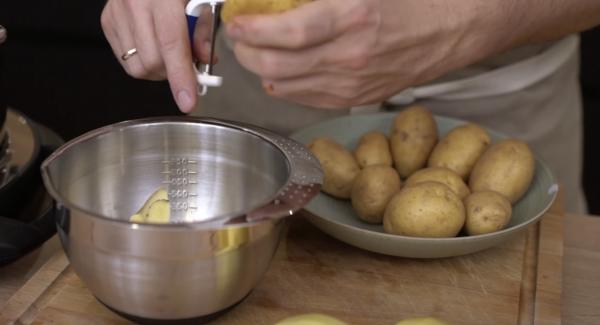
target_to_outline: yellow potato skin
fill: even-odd
[[[431,113],[425,108],[421,106],[413,106],[402,111],[395,117],[391,131],[390,144],[394,165],[402,178],[406,178],[416,171],[424,167],[427,163],[428,158],[438,139],[437,125]]]
[[[466,213],[465,229],[469,235],[477,235],[495,232],[505,228],[509,222],[512,214],[512,207],[510,203],[505,197],[498,193],[491,191],[483,191],[473,193],[466,198],[464,202]]]
[[[352,153],[343,146],[330,138],[323,137],[314,139],[308,146],[309,150],[316,156],[320,163],[324,173],[324,179],[322,189],[324,192],[341,199],[349,199],[351,195],[352,187],[354,180],[359,173],[360,169]]]
[[[372,131],[362,135],[354,152],[355,157],[360,167],[363,168],[374,165],[379,165],[392,166],[392,158],[390,150],[389,142],[386,135],[382,132],[376,131]]]
[[[469,186],[472,192],[476,192],[488,190],[497,192],[503,195],[513,204],[517,202],[525,193],[528,189],[534,176],[535,168],[535,159],[533,154],[529,147],[525,142],[514,139],[506,139],[490,146],[479,159],[473,169],[469,181]]]
[[[316,313],[310,314],[305,314],[289,317],[278,322],[274,325],[347,325],[347,323],[333,317],[327,315]]]
[[[313,0],[228,0],[224,2],[221,11],[221,20],[226,23],[231,21],[232,18],[239,15],[270,14],[280,13],[297,7]]]
[[[129,220],[130,222],[139,223],[147,223],[162,224],[169,223],[170,219],[170,206],[167,191],[163,188],[159,188],[149,197],[137,213],[131,216]]]
[[[392,198],[385,210],[383,223],[385,232],[393,234],[415,237],[443,238],[456,236],[464,225],[465,217],[465,210],[461,199],[447,186],[438,182],[424,182],[409,187],[405,187]]]
[[[454,128],[440,140],[434,148],[429,158],[428,163],[428,167],[445,167],[455,172],[466,181],[477,161],[491,143],[491,138],[487,131],[479,125],[472,123],[464,125]]]
[[[460,176],[453,171],[449,169],[441,167],[428,167],[420,170],[412,174],[405,182],[405,186],[410,186],[427,181],[436,181],[447,185],[452,191],[458,195],[461,200],[468,196],[470,192],[469,188]]]
[[[382,222],[385,209],[389,201],[401,188],[401,180],[396,170],[390,166],[380,165],[369,166],[361,170],[354,182],[351,197],[351,203],[354,210],[361,220],[369,223],[378,224]]]

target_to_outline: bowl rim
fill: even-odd
[[[134,229],[158,229],[162,230],[201,229],[208,229],[242,227],[247,227],[270,221],[270,219],[246,220],[245,216],[249,212],[268,205],[277,198],[280,192],[292,183],[292,173],[289,155],[266,134],[261,132],[269,132],[268,130],[249,124],[221,119],[193,116],[157,116],[123,121],[111,124],[89,131],[66,142],[48,156],[42,163],[40,167],[44,184],[48,192],[54,200],[56,206],[63,206],[71,210],[77,210],[93,218]],[[106,134],[122,130],[126,128],[165,124],[204,124],[232,129],[261,139],[270,145],[284,157],[287,168],[287,177],[283,185],[264,201],[243,211],[237,211],[217,216],[207,220],[200,220],[187,222],[167,223],[162,224],[156,223],[137,223],[122,219],[112,218],[92,211],[65,199],[54,186],[49,175],[49,165],[63,153],[76,145],[86,142]]]

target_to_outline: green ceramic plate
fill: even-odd
[[[326,233],[346,243],[369,251],[396,256],[419,258],[436,258],[456,256],[477,252],[504,242],[534,223],[543,215],[555,200],[558,188],[553,174],[543,162],[536,159],[536,172],[533,182],[525,196],[514,206],[512,219],[506,229],[490,234],[449,238],[417,238],[384,233],[382,225],[372,225],[360,221],[354,212],[349,201],[339,200],[325,194],[321,193],[306,206],[309,221]],[[354,148],[359,138],[363,133],[374,130],[380,130],[388,135],[393,119],[397,113],[380,113],[364,115],[352,115],[326,121],[296,132],[291,137],[307,145],[314,137],[325,136],[333,138],[348,148]],[[455,127],[465,123],[465,121],[436,116],[440,137]],[[492,139],[496,141],[506,137],[489,129]]]

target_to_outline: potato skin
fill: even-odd
[[[268,14],[280,13],[297,7],[313,0],[227,0],[223,5],[221,12],[221,18],[225,23],[230,22],[232,18],[239,15]]]
[[[422,168],[426,165],[429,156],[437,141],[438,137],[437,125],[431,113],[425,108],[421,106],[413,106],[400,112],[394,120],[390,138],[390,144],[394,165],[402,178],[406,178],[416,171]]]
[[[455,237],[463,227],[465,219],[465,209],[461,200],[448,186],[437,182],[424,182],[409,187],[405,187],[392,198],[385,210],[383,223],[386,233],[416,237]]]
[[[465,229],[469,235],[476,235],[490,233],[498,231],[504,228],[509,222],[512,215],[512,207],[509,201],[499,193],[491,191],[483,191],[473,193],[466,198],[464,202],[466,213]]]
[[[324,179],[322,189],[324,192],[338,198],[345,199],[350,198],[354,180],[360,169],[352,153],[343,146],[334,140],[329,138],[315,138],[308,146],[309,150],[316,156],[320,163],[324,173]]]
[[[392,166],[392,160],[389,143],[386,135],[382,132],[376,131],[372,131],[362,135],[354,152],[354,155],[360,167],[363,168],[374,165],[380,165]]]
[[[503,195],[513,204],[517,202],[525,193],[529,187],[533,178],[535,170],[535,159],[529,147],[525,142],[514,139],[506,139],[490,146],[479,159],[473,169],[469,181],[469,185],[472,192],[477,192],[487,190],[495,191]]]
[[[470,192],[469,188],[460,176],[453,171],[449,169],[441,167],[430,167],[419,170],[411,175],[405,182],[405,186],[410,186],[427,181],[436,181],[448,186],[452,191],[458,195],[461,200],[468,196]]]
[[[389,201],[401,188],[401,180],[396,170],[390,166],[380,165],[373,165],[362,169],[356,178],[353,185],[351,196],[351,203],[355,211],[361,220],[370,223],[378,224],[382,222],[385,209]]]
[[[428,163],[428,167],[444,167],[454,171],[465,180],[467,180],[473,168],[477,161],[491,143],[491,139],[487,131],[479,125],[473,123],[469,123],[453,129],[440,140],[434,148],[429,158]]]

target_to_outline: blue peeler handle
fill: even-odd
[[[190,43],[191,44],[193,44],[193,42],[195,27],[199,17],[196,16],[186,15],[187,19],[188,27],[188,32]]]

